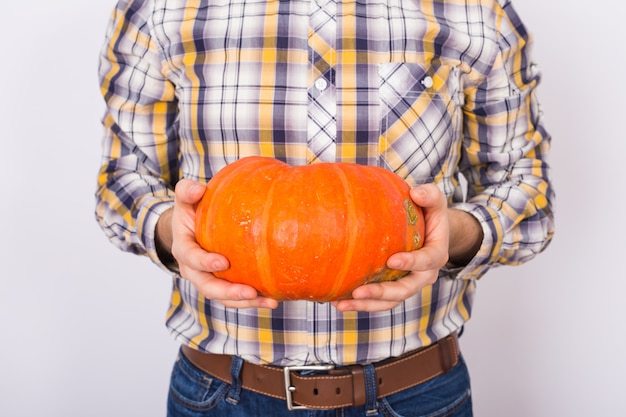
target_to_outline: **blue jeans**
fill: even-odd
[[[263,416],[278,417],[282,416],[301,417],[328,417],[332,416],[351,417],[377,416],[384,417],[472,417],[472,410],[469,375],[462,357],[457,365],[447,373],[410,389],[376,400],[368,399],[369,406],[353,407],[331,410],[302,410],[288,411],[285,401],[242,389],[237,382],[229,384],[216,379],[197,368],[181,353],[175,363],[171,378],[168,402],[168,417],[244,417]]]

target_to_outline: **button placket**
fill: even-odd
[[[328,161],[335,159],[335,142],[337,133],[336,118],[336,90],[334,84],[336,34],[336,4],[334,0],[322,1],[312,1],[311,6],[309,37],[309,64],[310,68],[308,92],[309,103],[308,108],[308,125],[307,140],[310,153],[309,162],[316,159]]]

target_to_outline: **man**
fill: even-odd
[[[167,2],[163,0],[120,0],[111,18],[100,66],[101,87],[107,106],[102,166],[99,177],[97,218],[110,239],[124,250],[146,255],[175,278],[167,326],[183,347],[172,374],[168,412],[170,416],[331,415],[432,415],[471,416],[468,372],[458,349],[457,336],[470,315],[476,280],[494,265],[524,263],[545,248],[553,234],[552,192],[546,160],[550,138],[544,127],[534,92],[540,77],[529,56],[529,36],[509,0],[476,0],[471,2],[383,0],[365,2],[248,0]],[[211,273],[230,267],[224,255],[202,251],[193,237],[194,207],[203,195],[203,184],[228,163],[248,155],[265,155],[298,165],[330,160],[382,166],[397,173],[412,186],[411,197],[426,210],[425,246],[418,251],[391,255],[388,266],[411,272],[399,281],[360,286],[349,299],[331,303],[280,302],[259,295],[253,288],[220,280]]]

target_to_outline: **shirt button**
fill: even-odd
[[[430,76],[426,76],[421,80],[421,84],[426,88],[430,88],[433,87],[434,83],[432,77]]]
[[[328,83],[326,79],[324,78],[318,78],[315,82],[315,86],[319,91],[323,91],[328,87]]]

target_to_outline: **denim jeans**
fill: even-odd
[[[352,407],[330,410],[301,410],[289,411],[284,400],[274,398],[243,389],[235,378],[235,384],[225,383],[203,372],[191,363],[180,353],[172,372],[168,402],[168,417],[247,417],[262,416],[279,417],[283,416],[298,417],[357,417],[372,416],[390,417],[472,417],[472,410],[469,375],[462,357],[457,365],[447,373],[417,386],[383,398],[377,399],[369,393],[366,406]]]

